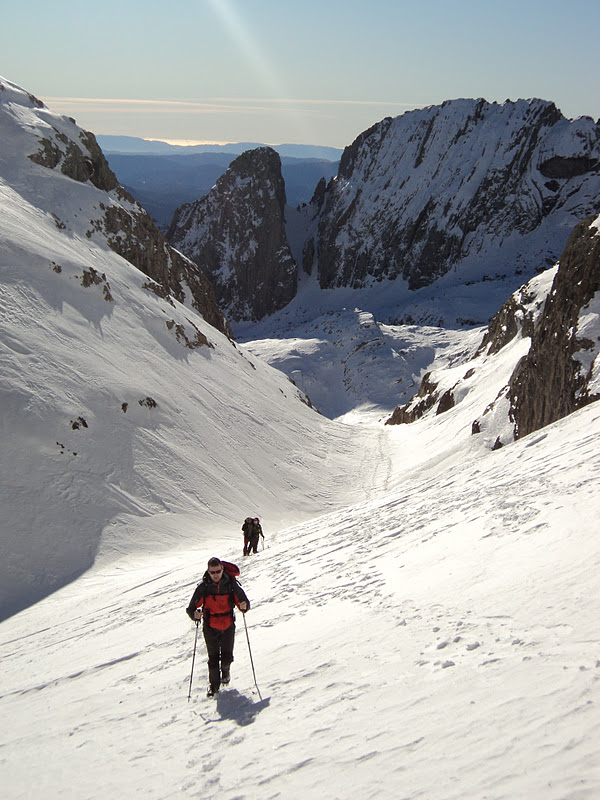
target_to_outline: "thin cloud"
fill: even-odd
[[[63,97],[43,97],[43,101],[49,106],[54,107],[103,111],[108,110],[128,111],[135,113],[210,113],[237,112],[251,110],[271,110],[270,106],[259,106],[252,100],[250,104],[241,101],[237,103],[221,101],[214,102],[150,100],[115,98],[85,98]]]
[[[319,99],[285,98],[264,98],[260,99],[246,98],[245,102],[255,102],[276,104],[281,103],[304,105],[337,105],[360,106],[391,106],[407,108],[415,108],[424,106],[426,103],[419,103],[379,100],[357,100],[335,99]],[[224,102],[235,102],[235,99],[229,98],[214,98]]]
[[[166,100],[155,100],[128,98],[46,97],[42,97],[46,105],[78,108],[82,107],[104,109],[109,105],[118,110],[126,107],[130,110],[138,109],[147,112],[175,111],[193,113],[219,113],[229,111],[243,111],[272,110],[273,105],[323,106],[340,105],[353,106],[415,108],[425,104],[380,100],[311,99],[285,98],[216,98],[204,101]]]

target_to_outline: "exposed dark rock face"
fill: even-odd
[[[232,320],[257,320],[282,308],[292,300],[296,293],[298,269],[289,247],[285,231],[285,191],[279,155],[272,148],[259,148],[245,152],[233,161],[226,173],[220,177],[210,193],[194,203],[184,205],[177,210],[167,235],[168,241],[206,271],[214,284],[218,302]]]
[[[361,134],[342,156],[338,175],[318,198],[320,206],[318,232],[305,244],[304,269],[316,264],[321,287],[350,286],[358,288],[383,279],[404,278],[412,290],[427,286],[454,267],[527,274],[556,262],[566,242],[566,234],[579,220],[600,210],[600,134],[598,125],[588,117],[569,122],[551,102],[536,100],[488,104],[485,100],[457,100],[384,120]]]
[[[230,338],[234,338],[228,322],[217,304],[213,286],[204,272],[195,264],[171,247],[150,216],[136,204],[133,209],[118,205],[104,207],[103,229],[110,247],[116,252],[151,278],[157,283],[157,287],[147,286],[161,296],[172,295],[177,301],[184,302],[187,288],[191,295],[191,303],[207,322]]]
[[[442,414],[449,410],[455,406],[455,400],[453,392],[450,388],[442,395],[438,404],[436,411],[436,415]]]
[[[28,157],[36,163],[54,170],[60,163],[61,172],[74,180],[81,182],[90,181],[96,188],[108,192],[115,189],[120,188],[116,177],[110,168],[94,136],[91,132],[79,130],[79,144],[62,132],[54,131],[54,139],[48,138],[40,140],[41,149]],[[129,196],[123,189],[124,195]]]
[[[389,425],[406,424],[411,423],[419,419],[437,403],[439,399],[438,384],[432,380],[431,373],[429,372],[423,376],[417,395],[409,403],[397,407],[385,424]]]
[[[48,137],[39,141],[40,149],[28,157],[34,162],[50,169],[58,169],[69,178],[83,183],[88,181],[98,189],[112,194],[98,204],[103,216],[92,221],[88,236],[102,234],[112,249],[147,275],[160,286],[151,289],[164,296],[171,295],[182,303],[186,297],[186,287],[191,295],[191,303],[206,321],[228,336],[232,337],[230,326],[218,306],[211,283],[201,269],[170,247],[152,219],[118,183],[92,133],[80,129],[71,121],[65,128],[69,133],[51,128]]]
[[[549,178],[563,179],[567,179],[586,174],[589,172],[597,171],[599,162],[595,159],[588,156],[576,157],[566,157],[555,156],[542,163],[539,169],[542,175]]]
[[[546,297],[541,298],[531,291],[528,285],[524,285],[510,297],[490,322],[478,351],[481,352],[485,351],[490,355],[497,353],[518,334],[524,337],[532,337],[535,321],[544,302]]]
[[[522,437],[563,417],[594,400],[600,399],[600,392],[589,388],[600,346],[598,325],[593,329],[593,339],[581,334],[582,312],[600,290],[600,234],[598,226],[586,220],[576,227],[561,258],[559,268],[542,314],[536,324],[529,353],[519,363],[510,381],[509,393],[511,418],[515,424],[515,438]]]

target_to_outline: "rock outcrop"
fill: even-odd
[[[2,105],[3,121],[12,130],[18,123],[19,107],[32,110],[43,123],[38,130],[44,130],[44,136],[30,131],[27,135],[32,144],[27,157],[35,164],[59,172],[67,178],[83,184],[88,183],[100,192],[94,204],[94,213],[90,216],[86,236],[103,238],[108,246],[153,280],[147,286],[161,296],[172,296],[177,300],[191,304],[209,323],[228,336],[232,336],[230,326],[217,304],[211,283],[201,269],[170,246],[147,212],[138,205],[117,181],[92,133],[81,129],[72,118],[59,116],[48,111],[42,102],[13,84],[3,80],[0,84],[0,101]],[[74,220],[65,221],[71,210],[58,205],[47,208],[60,228],[71,229]],[[83,212],[81,208],[75,215],[80,223]]]
[[[396,408],[385,424],[389,425],[408,424],[413,422],[420,418],[440,401],[440,394],[438,390],[438,384],[432,380],[431,372],[427,372],[421,380],[418,392],[415,396],[409,403],[396,407]]]
[[[322,288],[349,286],[359,288],[384,279],[404,279],[412,290],[427,286],[454,268],[470,277],[490,274],[529,275],[556,262],[565,245],[568,234],[579,220],[600,210],[600,128],[590,117],[567,121],[553,103],[540,100],[494,103],[478,100],[457,100],[385,119],[360,135],[343,153],[337,177],[318,198],[320,204],[318,232],[305,244],[305,270],[310,271],[314,262]]]
[[[230,326],[216,300],[213,285],[203,270],[168,244],[163,234],[157,227],[148,213],[131,199],[131,203],[103,206],[104,216],[94,222],[94,229],[103,232],[110,247],[153,280],[146,286],[160,296],[166,297],[170,295],[180,302],[188,301],[211,325],[229,337],[234,338]]]
[[[497,394],[472,424],[472,434],[483,434],[493,450],[558,420],[593,401],[600,400],[600,240],[600,216],[579,222],[569,239],[558,266],[531,280],[512,295],[492,320],[480,346],[472,356],[467,355],[463,365],[464,375],[457,380],[455,369],[430,371],[423,378],[417,395],[408,403],[396,409],[386,424],[411,423],[429,413],[441,414],[448,411],[468,396],[472,377],[486,369],[489,375],[495,373],[494,360],[504,348],[513,347],[514,354],[511,369],[501,381]]]
[[[541,315],[536,323],[529,352],[518,364],[509,384],[510,415],[514,423],[514,438],[519,438],[547,425],[600,398],[600,276],[600,218],[581,222],[574,231],[561,258],[559,269]]]
[[[205,271],[214,283],[218,304],[233,321],[257,320],[282,308],[292,300],[296,293],[298,269],[287,242],[285,227],[285,189],[279,155],[271,148],[265,147],[247,151],[235,159],[208,194],[194,203],[181,206],[176,212],[167,235],[168,241]]]

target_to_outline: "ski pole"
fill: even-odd
[[[197,640],[198,636],[198,621],[196,621],[196,631],[194,645],[192,663],[190,678],[189,686],[188,701],[189,703],[191,696],[191,692],[192,682],[194,667],[196,651]]]
[[[245,613],[243,613],[246,635],[248,646],[251,664],[255,684],[258,694],[260,700],[262,701],[262,697],[257,683],[254,665],[251,650]]]

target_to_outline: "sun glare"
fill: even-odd
[[[260,50],[247,27],[243,23],[239,14],[230,0],[209,0],[210,5],[221,22],[229,35],[241,49],[250,65],[261,81],[276,96],[285,96],[280,81],[276,78],[274,70],[270,66],[266,58]]]
[[[276,70],[263,52],[231,0],[207,0],[228,33],[243,53],[256,77],[260,87],[273,98],[288,98],[288,93]],[[294,126],[300,133],[300,137],[307,141],[313,141],[312,131],[306,116],[288,100],[274,101],[279,103],[282,114],[292,119]],[[260,97],[263,92],[258,92]]]
[[[224,141],[213,141],[189,139],[157,138],[144,137],[145,141],[166,143],[171,145],[182,146],[213,145],[217,145],[221,146],[231,143]]]

